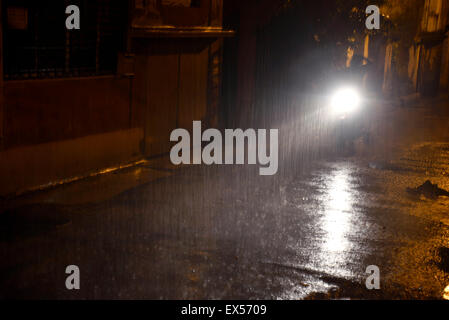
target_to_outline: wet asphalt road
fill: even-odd
[[[405,188],[418,186],[428,179],[449,190],[448,167],[449,145],[432,143],[416,145],[394,162],[366,161],[356,158],[336,159],[314,163],[304,173],[284,179],[259,177],[254,167],[187,167],[176,171],[170,176],[141,185],[101,202],[73,205],[46,202],[23,205],[10,210],[2,216],[2,236],[0,240],[0,296],[4,298],[123,299],[441,299],[445,288],[449,283],[449,198],[443,197],[433,200],[408,194]],[[81,291],[65,290],[65,267],[73,264],[79,266],[81,273]],[[370,291],[365,288],[366,268],[369,264],[379,266],[381,273],[381,290]],[[143,165],[128,169],[129,176],[138,176],[150,169]]]

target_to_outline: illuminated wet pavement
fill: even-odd
[[[270,178],[258,177],[256,168],[230,167],[190,167],[175,171],[165,168],[163,177],[135,187],[108,200],[80,204],[64,203],[64,197],[50,197],[45,201],[19,207],[3,217],[2,238],[0,242],[1,297],[67,298],[224,299],[248,298],[256,299],[404,299],[443,298],[444,290],[449,284],[449,199],[444,197],[434,200],[413,197],[406,193],[406,187],[416,187],[428,179],[449,190],[448,170],[449,144],[417,145],[395,162],[375,162],[347,159],[316,163],[306,173],[282,183]],[[65,267],[72,264],[79,265],[81,272],[81,290],[77,292],[65,290]],[[365,288],[366,268],[369,264],[379,266],[381,273],[381,290],[370,291]],[[153,169],[144,165],[128,170],[129,176],[143,176]]]
[[[123,299],[428,299],[449,299],[449,198],[428,199],[408,193],[406,188],[416,188],[428,179],[449,191],[449,144],[437,141],[449,141],[449,116],[437,113],[436,109],[391,109],[381,114],[372,129],[373,141],[369,148],[357,151],[357,157],[314,162],[311,153],[302,153],[298,163],[302,173],[296,175],[281,163],[279,175],[272,177],[258,176],[258,167],[226,166],[211,167],[195,166],[176,169],[164,159],[151,160],[134,167],[0,203],[0,298]],[[81,273],[81,291],[65,290],[65,267],[73,264],[79,266]],[[366,268],[371,265],[379,266],[381,274],[381,290],[366,290]],[[314,128],[305,127],[302,136]]]

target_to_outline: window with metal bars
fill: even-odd
[[[116,73],[118,52],[123,50],[128,10],[127,0],[50,0],[46,1],[26,0],[3,0],[3,26],[4,80],[55,78],[104,75]],[[66,17],[65,8],[73,4],[79,6],[81,14],[81,30],[67,30],[65,26]]]

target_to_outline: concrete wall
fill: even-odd
[[[4,85],[4,121],[5,149],[21,146],[76,138],[96,134],[131,128],[130,117],[131,113],[130,92],[130,80],[119,76],[106,76],[108,77],[74,78],[48,80],[6,81]]]
[[[19,193],[28,190],[62,182],[94,173],[101,169],[112,167],[130,162],[141,158],[140,148],[143,137],[143,132],[142,128],[137,128],[87,136],[80,138],[14,148],[0,152],[0,195],[6,195]]]
[[[143,126],[133,126],[130,91],[131,80],[118,76],[108,76],[104,77],[56,79],[52,80],[4,81],[3,126],[3,148],[0,152],[0,195],[19,193],[23,191],[80,177],[109,167],[113,167],[130,162],[142,157]]]
[[[419,22],[416,37],[417,41],[410,48],[408,73],[416,91],[423,95],[434,95],[441,91],[447,90],[449,82],[449,48],[448,41],[445,35],[447,26],[449,19],[449,3],[444,0],[425,0],[419,18]]]
[[[395,26],[388,30],[386,37],[386,45],[384,50],[385,58],[385,71],[383,88],[385,93],[389,95],[407,95],[415,92],[417,88],[418,74],[418,64],[420,57],[421,50],[416,40],[419,33],[423,15],[425,0],[410,0],[405,2],[400,0],[387,0],[381,8],[381,12],[389,17],[385,24],[388,22]]]

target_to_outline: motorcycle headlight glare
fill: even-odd
[[[331,99],[331,106],[334,112],[339,115],[345,115],[354,112],[360,106],[361,98],[359,93],[356,89],[352,88],[344,88],[337,90],[334,94]]]

